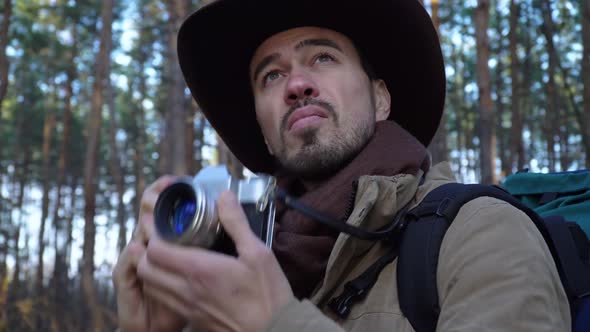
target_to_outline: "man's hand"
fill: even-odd
[[[274,255],[251,230],[244,213],[234,194],[230,192],[223,192],[218,201],[219,218],[225,230],[235,243],[238,254],[237,258],[208,250],[194,247],[183,247],[163,242],[155,236],[150,239],[146,255],[139,261],[138,274],[145,281],[144,292],[180,314],[189,321],[190,325],[200,331],[260,331],[268,325],[274,314],[290,301],[293,296],[290,286]]]
[[[174,177],[162,177],[145,190],[142,199],[137,228],[132,239],[122,252],[113,271],[113,281],[117,295],[117,305],[120,330],[125,332],[146,331],[180,331],[186,324],[183,318],[158,302],[146,297],[142,289],[148,285],[137,277],[137,267],[141,258],[145,256],[147,242],[154,232],[153,209],[159,193],[173,182]]]

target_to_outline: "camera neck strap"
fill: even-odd
[[[343,233],[348,234],[356,238],[369,241],[384,240],[388,242],[392,241],[395,237],[405,226],[405,217],[408,206],[403,207],[396,215],[392,222],[375,231],[371,231],[350,225],[342,221],[327,215],[308,206],[287,194],[281,188],[276,188],[275,195],[275,199],[283,203],[289,208],[296,210],[309,218],[319,223]]]

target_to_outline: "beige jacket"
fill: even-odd
[[[481,197],[464,205],[448,230],[441,246],[437,275],[437,282],[441,311],[436,331],[570,331],[571,323],[568,302],[550,253],[538,229],[525,214],[505,202],[489,197]],[[310,300],[294,300],[275,316],[267,331],[285,332],[322,331],[388,331],[399,332],[414,331],[409,322],[402,314],[398,303],[396,274],[397,260],[385,267],[375,284],[364,300],[354,305],[348,318],[343,320],[334,316],[326,306],[327,301],[341,292],[343,285],[363,272],[385,252],[380,243],[359,240],[342,233],[338,238],[330,256],[325,277]],[[432,190],[442,184],[454,181],[451,169],[446,162],[433,167],[427,174],[424,183],[419,186],[419,176],[399,175],[393,177],[365,176],[360,179],[354,210],[347,222],[352,225],[370,229],[375,229],[390,222],[398,210],[406,204],[414,207]]]

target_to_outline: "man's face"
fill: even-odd
[[[375,122],[387,119],[390,109],[390,96],[382,80],[371,81],[363,69],[357,51],[349,38],[335,31],[312,27],[302,27],[279,33],[264,41],[257,49],[250,63],[250,76],[255,102],[256,114],[270,153],[275,156],[286,169],[302,177],[316,177],[339,169],[362,149],[374,132]]]

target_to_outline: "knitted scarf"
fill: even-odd
[[[376,124],[376,132],[361,152],[348,164],[330,177],[313,183],[313,190],[305,191],[302,180],[279,172],[277,176],[278,185],[307,206],[344,222],[352,210],[355,196],[353,182],[363,175],[375,175],[392,176],[398,174],[416,174],[419,169],[427,170],[431,163],[425,147],[413,136],[393,121],[381,121]],[[309,218],[295,210],[289,209],[279,204],[277,210],[273,250],[292,287],[294,294],[299,298],[309,297],[324,275],[329,257],[339,233]]]

